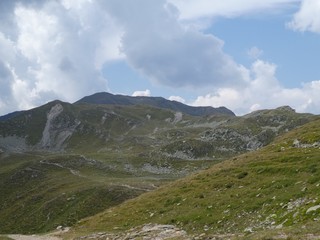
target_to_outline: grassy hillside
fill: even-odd
[[[81,235],[99,231],[123,231],[146,223],[173,224],[185,230],[190,234],[204,234],[207,236],[219,234],[236,234],[239,238],[250,239],[273,239],[272,235],[278,237],[282,234],[289,239],[304,239],[309,234],[315,234],[310,236],[320,236],[320,230],[319,226],[320,216],[320,120],[316,120],[278,138],[271,144],[257,151],[241,155],[216,165],[209,169],[188,177],[166,185],[155,191],[144,194],[132,200],[127,201],[119,206],[107,210],[93,217],[81,221],[74,230],[72,234]]]
[[[144,183],[140,183],[141,189],[135,188],[129,188],[116,179],[128,179],[133,176],[109,169],[104,165],[98,162],[90,160],[78,155],[37,155],[17,154],[0,159],[1,168],[0,171],[0,186],[1,190],[0,201],[1,202],[0,209],[1,214],[0,221],[0,233],[26,233],[45,232],[54,229],[58,226],[70,226],[84,217],[90,216],[107,208],[113,206],[138,195],[145,191],[142,187]],[[134,181],[130,182],[139,182],[138,178]],[[149,185],[145,184],[147,190]]]
[[[0,122],[0,206],[0,233],[36,233],[55,229],[58,225],[71,226],[84,217],[90,216],[114,206],[164,184],[219,163],[230,157],[260,148],[271,142],[275,137],[314,119],[313,115],[296,113],[288,107],[260,111],[241,117],[218,115],[199,117],[145,105],[135,105],[121,106],[117,105],[71,104],[55,101],[38,108],[11,115]],[[163,216],[162,222],[171,222],[178,225],[182,223],[189,229],[193,229],[193,224],[197,216],[185,216],[187,220],[171,218],[170,208],[182,206],[193,193],[193,189],[185,188],[185,193],[189,192],[190,196],[170,199],[159,213],[149,212],[150,217]],[[222,183],[213,188],[220,191],[224,186],[232,192],[235,180],[243,181],[252,177],[248,170],[238,171],[239,176],[230,176],[229,182],[217,175],[217,181]],[[199,192],[195,191],[200,202],[205,200],[207,195]],[[177,196],[182,194],[177,190]],[[168,212],[167,218],[164,212]]]

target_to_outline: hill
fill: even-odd
[[[310,114],[300,114],[288,107],[260,111],[241,117],[220,114],[201,116],[194,116],[175,111],[143,104],[127,105],[80,103],[71,104],[59,101],[54,101],[39,107],[14,114],[0,122],[0,187],[2,191],[0,198],[0,233],[32,233],[43,232],[54,229],[58,226],[71,226],[82,218],[93,215],[107,208],[117,205],[142,193],[155,189],[164,184],[211,166],[231,157],[239,154],[256,150],[272,142],[275,137],[313,120],[317,117]]]
[[[214,108],[212,107],[195,107],[191,106],[175,101],[171,101],[161,97],[152,97],[136,96],[136,97],[121,95],[115,95],[105,92],[100,92],[83,98],[76,102],[76,104],[82,103],[99,104],[125,105],[144,105],[171,110],[194,116],[216,115],[220,114],[223,115],[236,116],[233,112],[225,107]]]
[[[151,224],[170,224],[187,231],[190,236],[207,239],[320,239],[319,225],[320,213],[320,120],[316,120],[277,138],[273,143],[257,151],[244,154],[218,164],[206,170],[161,187],[154,191],[143,194],[116,207],[107,210],[93,217],[81,221],[68,236],[83,235],[99,231],[102,236],[102,231],[115,232],[119,239],[123,236],[139,226]]]

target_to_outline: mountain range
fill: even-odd
[[[191,106],[175,101],[168,100],[164,98],[160,97],[151,97],[137,96],[135,97],[123,95],[115,95],[110,93],[104,92],[100,92],[83,98],[74,103],[77,104],[98,104],[121,105],[144,105],[166,109],[181,112],[189,115],[196,116],[200,116],[220,114],[225,115],[235,115],[232,111],[224,107],[214,108],[209,106],[207,107],[195,107]],[[0,117],[0,121],[4,121],[19,115],[25,111],[17,111],[5,115]]]
[[[195,107],[191,106],[175,101],[171,101],[161,97],[154,97],[136,96],[136,97],[120,95],[115,95],[104,92],[100,92],[102,93],[97,93],[90,96],[85,97],[76,102],[77,103],[103,104],[124,105],[146,105],[159,108],[166,109],[194,116],[216,115],[218,114],[234,116],[236,115],[233,112],[225,107],[214,108],[209,106],[207,107]]]
[[[317,153],[319,138],[318,115],[296,113],[292,108],[285,106],[274,109],[256,111],[243,116],[237,116],[226,108],[194,107],[156,97],[135,97],[98,93],[84,98],[72,104],[56,100],[31,110],[16,112],[0,117],[0,185],[2,193],[0,197],[0,233],[18,233],[31,234],[53,230],[59,226],[75,226],[76,232],[90,235],[90,232],[119,229],[128,230],[151,222],[155,224],[172,224],[185,230],[190,234],[214,233],[226,234],[233,233],[241,234],[280,226],[294,226],[292,216],[288,220],[279,213],[274,213],[278,217],[270,217],[273,201],[266,197],[274,192],[287,207],[291,199],[304,202],[302,212],[312,205],[311,200],[316,204],[315,197],[318,173]],[[306,191],[295,193],[296,188],[291,183],[296,175],[298,182],[295,186],[305,186],[311,193],[304,198]],[[244,193],[252,198],[260,193],[262,197],[248,206],[238,201],[250,202]],[[80,224],[79,220],[99,213],[106,209],[107,211]],[[299,224],[310,220],[309,215],[299,215]],[[260,215],[267,224],[263,224],[253,217]],[[303,154],[309,154],[310,162],[302,160]],[[142,216],[140,220],[127,216],[126,211],[131,215]],[[226,216],[217,213],[220,205]],[[110,208],[119,218],[110,217]],[[282,196],[281,188],[287,191],[286,197]],[[128,208],[136,209],[138,214],[131,213]],[[228,226],[229,231],[222,231],[221,226]],[[260,207],[269,204],[264,213]],[[248,217],[248,222],[242,219],[241,214]],[[299,171],[295,176],[295,169],[308,169]],[[84,232],[80,230],[82,226],[89,230]],[[282,181],[281,175],[289,178]],[[237,224],[235,218],[243,220]],[[103,224],[108,221],[108,228]]]

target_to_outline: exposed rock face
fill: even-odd
[[[53,122],[56,118],[63,110],[63,108],[61,104],[56,104],[56,105],[52,107],[50,111],[47,115],[47,121],[45,127],[43,131],[42,138],[40,142],[41,147],[47,148],[51,146],[53,141],[54,141],[54,137],[51,130],[52,130],[53,126]]]
[[[58,103],[58,104],[54,105],[51,109],[47,115],[47,121],[44,129],[42,134],[42,138],[39,144],[39,148],[44,149],[58,151],[63,150],[63,146],[67,139],[72,135],[76,128],[80,123],[80,121],[62,123],[64,122],[58,119],[58,118],[64,110],[62,105]]]
[[[302,143],[297,139],[296,138],[293,142],[293,147],[300,148],[316,148],[320,147],[320,141],[317,141],[311,144],[306,143]]]

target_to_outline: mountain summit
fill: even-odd
[[[100,92],[83,98],[76,102],[76,104],[82,103],[97,104],[102,104],[125,105],[146,105],[175,111],[179,111],[186,114],[194,116],[217,115],[223,115],[236,116],[233,112],[225,107],[214,108],[209,106],[203,107],[198,107],[186,105],[182,103],[175,101],[171,101],[161,97],[149,97],[139,96],[135,97],[122,95],[114,95],[110,93],[104,92]]]

